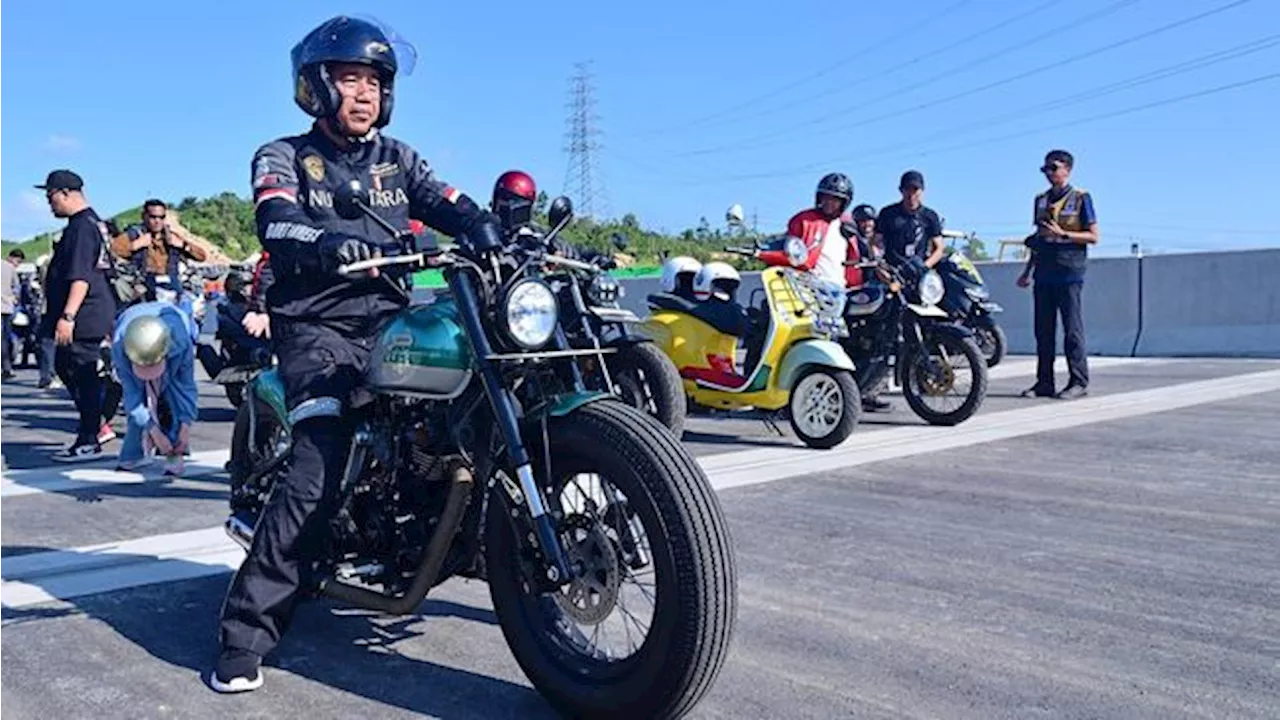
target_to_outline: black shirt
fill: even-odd
[[[913,212],[909,210],[900,202],[884,207],[877,216],[876,231],[883,235],[885,260],[894,266],[901,266],[912,257],[927,258],[931,252],[930,238],[942,235],[942,220],[935,211],[923,205]]]
[[[58,243],[54,247],[47,274],[46,285],[48,313],[43,320],[42,334],[47,337],[53,336],[56,324],[64,312],[73,281],[82,280],[88,282],[89,290],[76,316],[73,334],[73,340],[95,341],[106,337],[111,331],[116,309],[106,272],[111,265],[105,238],[98,225],[100,219],[92,208],[87,208],[70,217]]]

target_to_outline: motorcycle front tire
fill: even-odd
[[[559,593],[540,593],[520,561],[532,552],[524,538],[518,537],[502,502],[490,502],[486,526],[485,563],[494,610],[508,645],[524,674],[557,711],[568,717],[608,719],[622,717],[663,719],[683,717],[702,699],[714,683],[728,657],[737,613],[737,572],[729,528],[716,495],[702,469],[679,441],[640,411],[619,400],[605,399],[582,406],[566,416],[549,420],[546,448],[534,437],[529,452],[535,458],[550,457],[555,480],[548,482],[541,462],[534,463],[541,484],[554,485],[565,478],[561,474],[598,473],[621,491],[647,537],[649,561],[653,568],[653,616],[641,646],[627,659],[607,665],[573,647],[563,633]],[[551,497],[547,505],[554,513],[569,509]]]
[[[909,352],[903,364],[902,375],[902,394],[907,403],[916,414],[931,425],[954,426],[970,418],[979,408],[984,401],[988,382],[987,368],[981,351],[973,338],[962,338],[951,335],[926,335],[925,348],[940,345],[945,347],[949,355],[962,355],[965,359],[972,377],[969,392],[960,407],[950,412],[939,412],[925,405],[919,390],[919,382],[915,376],[922,348],[917,348]]]
[[[608,361],[608,369],[613,382],[621,387],[626,402],[651,415],[669,429],[677,439],[682,438],[687,414],[686,397],[681,376],[672,361],[653,343],[643,342],[620,348]],[[648,386],[647,396],[652,398],[653,408],[648,407],[644,385]]]

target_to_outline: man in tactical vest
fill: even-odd
[[[1088,374],[1081,296],[1087,260],[1087,247],[1098,242],[1099,232],[1091,195],[1084,189],[1070,186],[1069,181],[1073,166],[1073,155],[1063,150],[1053,150],[1047,154],[1042,170],[1052,186],[1036,197],[1034,211],[1035,233],[1025,240],[1030,252],[1027,264],[1017,283],[1021,288],[1029,285],[1034,268],[1034,321],[1038,359],[1036,384],[1022,393],[1024,397],[1057,397],[1061,399],[1074,399],[1087,394]],[[1059,314],[1063,321],[1064,346],[1070,377],[1068,385],[1060,392],[1055,392],[1054,370],[1057,322]]]

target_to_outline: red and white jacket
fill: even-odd
[[[863,271],[855,267],[844,267],[843,262],[855,262],[862,259],[856,239],[845,239],[840,232],[841,222],[851,222],[851,216],[847,213],[836,219],[829,219],[818,209],[812,208],[796,214],[788,223],[787,235],[801,238],[810,251],[801,269],[812,270],[825,279],[837,283],[842,282],[847,289],[863,285]]]

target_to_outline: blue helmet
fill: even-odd
[[[376,21],[340,16],[326,21],[307,34],[291,51],[295,103],[310,116],[321,118],[334,116],[341,104],[341,98],[326,66],[330,63],[352,63],[369,65],[378,70],[381,80],[381,99],[379,115],[373,126],[380,128],[388,124],[393,109],[395,77],[400,70],[410,71],[414,60],[412,46],[396,39]],[[398,52],[407,54],[408,58],[398,58]]]

